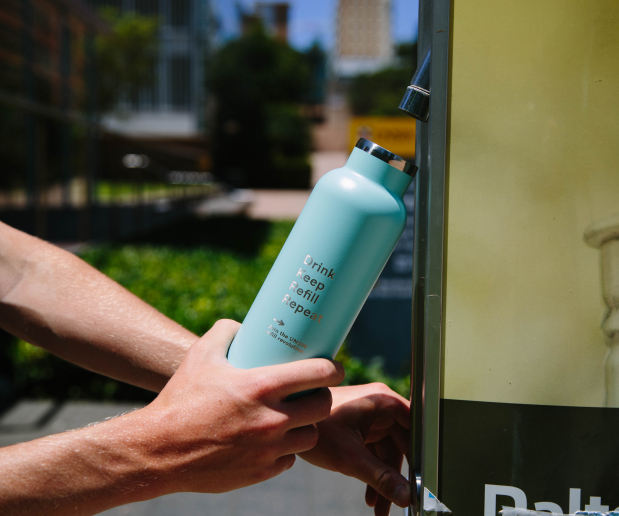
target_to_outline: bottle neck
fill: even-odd
[[[345,166],[357,173],[382,185],[387,189],[396,194],[401,198],[407,190],[411,183],[413,178],[407,174],[399,170],[385,162],[369,154],[358,148],[354,148]]]

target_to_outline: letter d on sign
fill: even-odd
[[[307,265],[311,265],[313,263],[313,259],[312,259],[311,255],[307,255],[303,263]]]
[[[485,493],[484,516],[497,516],[496,497],[499,495],[510,496],[514,501],[514,507],[516,508],[527,509],[527,499],[525,493],[521,490],[517,488],[509,486],[485,485]]]

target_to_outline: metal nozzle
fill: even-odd
[[[413,77],[398,107],[402,111],[413,117],[427,123],[429,116],[430,84],[430,71],[431,51],[430,47],[424,56]]]
[[[360,149],[369,154],[385,162],[412,177],[414,177],[418,169],[412,162],[407,161],[384,148],[364,138],[360,138],[356,144],[355,147]]]

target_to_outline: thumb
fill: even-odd
[[[350,455],[357,455],[351,462],[354,466],[354,470],[345,473],[356,478],[372,487],[379,494],[399,506],[404,508],[409,506],[411,499],[411,494],[410,486],[406,478],[393,468],[373,455],[369,450],[364,447],[356,447],[354,451]]]
[[[196,344],[204,354],[212,358],[225,358],[231,343],[239,329],[241,324],[235,321],[227,319],[223,319],[216,322],[213,326]]]

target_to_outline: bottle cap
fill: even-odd
[[[413,163],[402,158],[382,147],[364,138],[360,138],[356,144],[355,147],[360,149],[369,154],[379,159],[412,177],[414,176],[418,168]]]

